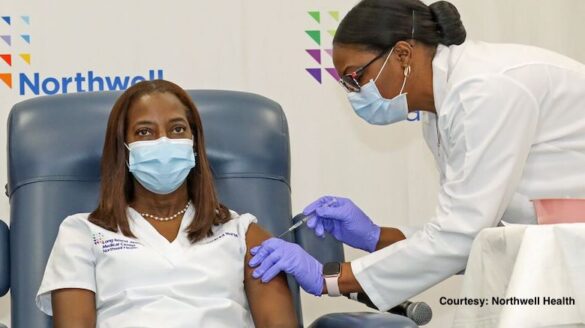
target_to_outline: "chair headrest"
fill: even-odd
[[[9,174],[8,190],[9,196],[23,184],[45,181],[99,181],[100,162],[108,116],[115,101],[120,95],[120,91],[111,92],[81,93],[38,97],[18,103],[11,110],[8,122]],[[287,122],[281,107],[275,102],[262,96],[245,92],[214,90],[188,90],[189,94],[194,101],[202,117],[208,155],[216,178],[237,177],[264,177],[281,180],[290,186],[290,157]]]

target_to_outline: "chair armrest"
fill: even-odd
[[[344,257],[343,244],[327,233],[325,238],[317,237],[312,230],[303,225],[294,231],[295,235],[295,241],[304,249],[321,263],[324,264],[328,262],[344,262]],[[305,217],[302,213],[297,215],[293,219],[292,225]]]
[[[9,231],[8,227],[4,221],[0,220],[0,296],[4,295],[8,292],[9,288],[10,277],[9,238]]]
[[[365,328],[375,328],[379,327],[392,328],[418,328],[418,326],[411,320],[406,317],[398,315],[387,313],[353,312],[355,313],[332,313],[322,316],[312,323],[308,328],[352,328],[356,327]]]

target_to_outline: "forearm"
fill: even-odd
[[[356,292],[363,292],[363,289],[355,277],[351,267],[351,263],[347,262],[342,263],[340,276],[338,282],[340,291],[342,294],[346,294]],[[407,239],[399,229],[386,227],[382,227],[380,231],[380,237],[375,250],[379,250],[401,240]],[[325,283],[323,286],[323,294],[327,294],[327,289]]]
[[[363,292],[363,289],[355,277],[352,270],[350,262],[344,262],[341,266],[341,270],[338,282],[340,291],[343,294],[347,294],[355,292]],[[382,227],[380,231],[380,237],[376,247],[376,251],[381,249],[401,240],[407,239],[399,229],[386,227]],[[323,294],[327,294],[327,288],[325,283],[323,286]]]
[[[382,227],[380,233],[380,237],[378,242],[376,246],[376,251],[386,247],[396,242],[406,239],[405,235],[398,229],[394,228],[386,227]]]

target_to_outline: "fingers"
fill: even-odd
[[[318,221],[314,230],[316,235],[320,237],[323,237],[324,235],[324,229],[322,221],[324,220],[318,220]]]
[[[340,207],[321,207],[317,208],[315,212],[318,217],[321,217],[330,219],[341,220],[343,221],[345,218],[346,209],[342,206]]]
[[[250,250],[250,254],[252,255],[256,255],[257,252],[259,252],[257,251],[261,249],[261,246],[256,246],[251,249]]]
[[[270,250],[266,248],[262,248],[261,246],[256,246],[258,247],[254,247],[257,249],[256,253],[252,253],[252,249],[250,254],[254,255],[252,259],[250,260],[248,264],[252,267],[256,267],[257,266],[262,262],[263,262],[266,257],[271,254],[271,250]]]
[[[281,268],[280,262],[277,262],[264,273],[261,278],[262,283],[266,283],[270,281],[275,277],[282,271]]]
[[[274,250],[281,247],[287,243],[287,242],[281,239],[274,237],[272,237],[262,242],[261,247],[264,248],[271,250]]]
[[[323,219],[315,216],[313,215],[307,222],[307,227],[313,230],[314,230],[315,234],[320,237],[324,237],[324,233],[325,231],[323,223]]]
[[[254,256],[248,263],[251,267],[255,267],[259,264],[264,261],[266,257],[270,255],[274,250],[284,245],[285,241],[273,237],[265,241],[259,246],[254,247],[250,250],[250,254]]]
[[[307,227],[313,229],[315,228],[317,221],[318,220],[316,216],[313,215],[307,222]]]
[[[270,253],[262,262],[259,267],[255,269],[252,275],[254,278],[258,278],[261,276],[276,263],[281,259],[281,256],[282,252],[278,249]]]
[[[303,210],[303,214],[307,216],[311,214],[318,208],[324,205],[328,205],[336,202],[336,197],[330,196],[323,196],[313,202],[309,205]]]
[[[328,219],[324,219],[323,221],[322,219],[323,226],[325,231],[329,233],[332,233],[334,228],[334,224],[332,220]]]
[[[310,204],[303,210],[303,214],[307,216],[313,213],[317,207],[318,208],[321,204],[322,202],[322,198],[319,198]]]

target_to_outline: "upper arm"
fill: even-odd
[[[260,279],[254,279],[252,276],[253,269],[247,264],[251,258],[250,249],[261,244],[265,240],[269,238],[270,234],[255,224],[250,224],[246,234],[246,239],[247,251],[245,257],[244,280],[244,284],[252,315],[256,327],[298,327],[291,293],[288,287],[286,275],[282,273],[267,283],[262,283]]]
[[[73,327],[77,328],[86,327],[90,327],[94,328],[96,325],[96,312],[95,295],[92,291],[84,289],[77,289],[69,288],[67,289],[60,289],[52,291],[51,298],[53,313],[53,327],[58,328],[62,328]]]

